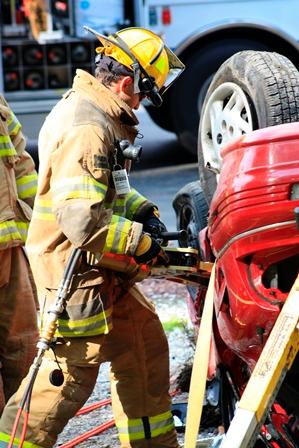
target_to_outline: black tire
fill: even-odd
[[[258,50],[269,50],[269,45],[251,39],[223,38],[221,41],[213,42],[193,51],[187,58],[182,58],[186,66],[185,71],[175,83],[172,91],[170,100],[171,120],[173,124],[174,131],[178,136],[181,143],[191,154],[196,155],[198,126],[200,113],[207,89],[214,75],[222,63],[236,52],[247,49]]]
[[[188,240],[187,242],[188,246],[200,250],[199,246],[198,235],[199,231],[207,226],[208,206],[199,181],[195,181],[187,184],[178,191],[173,201],[173,207],[176,213],[177,229],[180,230],[186,230],[188,235]],[[179,244],[185,246],[186,243],[182,244]]]
[[[218,87],[226,83],[232,83],[240,87],[247,97],[252,117],[252,130],[285,123],[299,121],[299,72],[289,59],[279,54],[275,53],[256,51],[243,51],[234,55],[222,64],[209,87],[203,106],[199,128],[198,139],[198,156],[199,176],[206,199],[209,205],[216,187],[216,175],[205,167],[203,156],[203,141],[213,137],[207,133],[203,123],[209,100]]]
[[[177,230],[186,230],[188,235],[187,245],[196,249],[200,252],[198,236],[199,231],[207,226],[208,206],[199,181],[195,181],[187,184],[177,192],[172,204],[176,214]],[[199,287],[187,285],[187,288],[191,298],[195,303]],[[179,242],[180,246],[186,246],[186,242],[183,243]]]

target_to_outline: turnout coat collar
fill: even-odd
[[[106,87],[92,75],[80,69],[77,69],[73,84],[73,89],[78,92],[82,92],[86,96],[92,101],[114,120],[120,120],[124,125],[135,126],[139,124],[139,122],[136,116],[130,107],[123,101],[112,91]]]

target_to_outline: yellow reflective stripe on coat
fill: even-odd
[[[58,318],[58,328],[56,332],[56,336],[75,337],[90,336],[94,336],[102,334],[108,334],[112,327],[112,308],[108,308],[108,309],[96,315],[91,316],[84,319],[77,320],[67,319]]]
[[[0,432],[0,448],[5,448],[8,446],[10,439],[10,435],[6,434],[7,433]],[[22,445],[23,448],[43,448],[39,445],[35,444],[31,442],[24,441]],[[14,438],[13,448],[17,448],[19,446],[20,440],[19,438]]]
[[[173,417],[171,411],[164,412],[165,413],[150,417],[136,418],[138,419],[116,420],[116,425],[118,430],[119,436],[121,442],[128,442],[136,440],[142,440],[157,437],[161,435],[166,433],[174,428]],[[143,419],[147,420],[147,427],[145,430]]]
[[[11,113],[9,118],[7,121],[9,135],[13,136],[17,134],[21,128],[21,124],[20,123],[12,111],[10,111]]]
[[[131,220],[133,220],[133,217],[136,212],[141,205],[142,203],[147,202],[147,199],[139,193],[134,189],[131,189],[131,192],[126,195],[126,217]]]
[[[11,140],[9,136],[7,135],[0,135],[0,157],[8,156],[12,156],[17,155],[17,153]]]
[[[52,201],[50,200],[46,200],[38,198],[36,198],[35,201],[33,210],[33,214],[32,216],[33,218],[45,221],[55,221],[55,216],[52,209]]]
[[[35,196],[37,189],[37,173],[29,175],[23,176],[21,177],[16,180],[17,188],[19,198],[24,199]]]
[[[53,195],[53,201],[61,201],[71,199],[94,199],[103,200],[105,197],[107,189],[107,186],[97,181],[91,177],[87,175],[78,176],[65,179],[58,183],[54,183],[52,191]]]
[[[4,222],[0,223],[0,245],[6,243],[13,241],[19,241],[26,242],[29,224],[28,222],[18,222],[14,220],[9,220]]]
[[[125,253],[128,235],[131,227],[132,222],[124,218],[117,215],[113,215],[111,221],[106,239],[105,245],[102,252],[106,252],[117,253],[121,254]]]

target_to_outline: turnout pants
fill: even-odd
[[[98,375],[100,364],[107,361],[111,361],[111,383],[113,411],[119,434],[121,448],[178,448],[177,440],[170,409],[169,384],[169,357],[167,340],[160,322],[152,306],[134,285],[125,295],[123,291],[114,301],[112,318],[113,327],[109,334],[89,337],[67,338],[59,341],[55,350],[58,361],[64,373],[64,384],[60,387],[52,386],[49,381],[49,373],[58,367],[52,351],[47,352],[40,369],[33,390],[27,434],[23,448],[52,447],[66,424],[84,404],[92,392]],[[20,389],[10,400],[4,411],[0,425],[0,448],[7,446],[19,402],[26,384],[25,379]],[[20,429],[18,430],[14,447],[20,437]]]
[[[38,334],[36,308],[36,293],[34,284],[28,262],[21,247],[15,247],[0,251],[0,336],[0,416],[2,412],[5,404],[8,400],[17,390],[22,380],[26,375],[34,357],[36,349],[36,345]]]

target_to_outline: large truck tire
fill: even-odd
[[[214,75],[222,63],[235,53],[244,50],[271,50],[268,45],[253,39],[238,38],[223,38],[223,39],[200,46],[187,56],[182,55],[182,59],[187,68],[171,88],[169,97],[172,128],[177,135],[183,147],[192,154],[196,156],[197,148],[197,138],[199,118],[206,93],[210,83]]]
[[[207,92],[202,109],[198,135],[198,158],[199,176],[204,195],[209,205],[217,185],[217,175],[220,171],[221,165],[220,150],[224,145],[246,133],[256,129],[292,122],[299,121],[299,72],[289,59],[277,53],[260,51],[243,51],[235,54],[223,63],[215,75]]]

